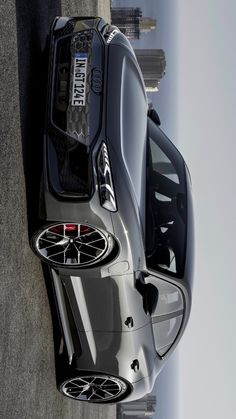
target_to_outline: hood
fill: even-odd
[[[147,99],[140,68],[132,51],[127,46],[115,45],[111,45],[109,51],[108,77],[107,80],[107,130],[106,134],[108,143],[114,150],[114,154],[121,156],[122,162],[134,192],[138,205],[142,205],[142,198],[145,188],[145,173],[147,125]]]

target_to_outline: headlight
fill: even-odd
[[[109,44],[118,33],[120,33],[120,32],[119,28],[113,25],[106,25],[104,29],[102,35],[103,33],[104,38],[108,44]]]
[[[107,147],[105,143],[103,142],[100,150],[98,156],[98,174],[99,190],[101,205],[106,209],[113,212],[117,211],[117,207],[114,189],[113,184],[110,164]]]

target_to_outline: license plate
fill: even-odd
[[[87,64],[88,54],[86,53],[76,53],[74,59],[74,68],[73,81],[72,102],[72,106],[85,106],[86,104],[86,82],[87,68]]]

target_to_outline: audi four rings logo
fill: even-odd
[[[115,37],[118,32],[119,34],[119,30],[118,29],[114,29],[110,34],[107,40],[107,43],[110,43],[114,37]]]
[[[102,92],[103,82],[103,77],[101,69],[97,68],[93,68],[92,71],[92,83],[91,87],[94,92],[94,93],[99,94]]]

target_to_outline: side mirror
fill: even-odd
[[[146,314],[152,315],[155,311],[158,302],[159,292],[157,288],[152,284],[151,283],[145,284],[145,282],[143,282],[143,278],[141,275],[141,279],[137,279],[136,283],[136,287],[139,293],[142,295],[143,299],[143,308]]]
[[[149,283],[145,287],[145,292],[143,296],[143,306],[145,313],[151,315],[155,312],[158,301],[158,298],[159,294],[158,290],[154,285]]]
[[[159,126],[161,125],[161,122],[158,114],[154,108],[153,108],[148,111],[148,115],[152,120],[153,122]]]

